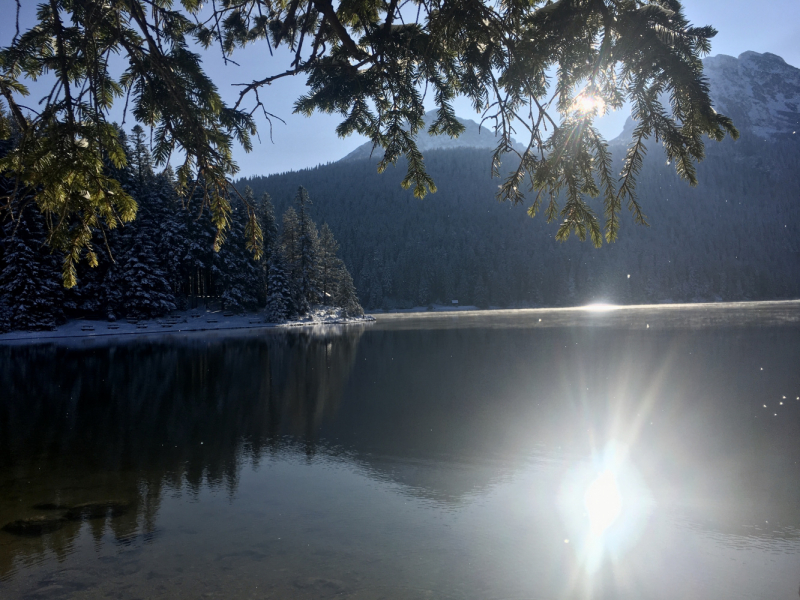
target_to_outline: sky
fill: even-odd
[[[293,102],[305,91],[305,80],[300,78],[287,78],[274,83],[261,94],[269,111],[284,121],[273,119],[272,128],[262,117],[259,121],[260,140],[256,139],[251,154],[239,149],[234,155],[243,176],[263,175],[310,167],[338,160],[364,142],[364,138],[355,135],[342,140],[336,135],[335,129],[342,118],[336,115],[316,114],[308,118],[292,113]],[[800,0],[684,0],[683,5],[689,20],[696,25],[712,25],[720,32],[712,41],[712,55],[721,54],[736,56],[747,50],[772,53],[782,57],[791,65],[800,67]],[[203,58],[207,73],[215,80],[226,102],[234,102],[238,94],[235,83],[246,82],[285,70],[289,62],[284,52],[270,56],[262,43],[250,51],[233,56],[240,65],[223,65],[218,53],[212,52]],[[4,45],[10,41],[14,31],[13,16],[16,4],[14,0],[0,0],[0,39]],[[627,115],[624,110],[602,118],[597,125],[608,139],[615,138],[621,131]],[[479,120],[467,101],[460,99],[455,102],[456,113],[463,118]],[[29,22],[38,1],[23,0],[24,13],[21,25]],[[429,108],[433,108],[433,101],[429,98]],[[129,116],[127,127],[132,126]]]

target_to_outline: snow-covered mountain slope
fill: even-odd
[[[500,139],[495,135],[492,125],[487,123],[482,127],[473,120],[458,118],[465,127],[465,131],[455,139],[445,135],[431,136],[427,134],[427,129],[436,117],[436,111],[430,111],[424,115],[425,125],[419,133],[417,139],[417,145],[422,152],[437,149],[470,148],[480,148],[495,149]],[[346,161],[363,159],[373,157],[376,161],[383,157],[383,148],[377,148],[373,151],[372,144],[368,142],[363,144],[340,160]]]
[[[760,54],[749,50],[736,58],[720,55],[704,60],[705,70],[711,84],[712,96],[717,110],[731,117],[740,130],[747,130],[765,139],[777,136],[794,135],[800,128],[800,69],[787,64],[781,57],[768,53]]]
[[[736,58],[722,54],[706,58],[704,62],[705,72],[710,84],[711,96],[716,110],[732,118],[737,128],[744,134],[750,134],[764,141],[800,136],[800,69],[788,64],[778,55],[748,51]],[[622,133],[615,141],[629,142],[635,123],[629,117]]]

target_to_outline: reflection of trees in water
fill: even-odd
[[[16,521],[56,520],[50,535],[13,536],[0,530],[0,577],[9,573],[17,559],[27,561],[50,549],[59,557],[66,555],[84,521],[98,541],[107,530],[122,544],[140,535],[153,535],[160,500],[167,491],[198,493],[203,484],[235,490],[241,463],[297,445],[293,437],[308,440],[303,450],[313,452],[313,438],[323,418],[335,412],[352,368],[363,329],[359,327],[271,332],[265,336],[165,343],[144,342],[89,349],[70,349],[58,346],[0,347],[0,385],[5,399],[0,404],[0,527]],[[76,512],[73,507],[110,501],[125,504],[114,516]],[[60,508],[33,509],[46,502]]]
[[[783,394],[800,395],[800,347],[797,327],[695,330],[665,328],[623,330],[601,328],[388,330],[377,326],[362,338],[358,329],[286,332],[177,343],[134,343],[105,348],[69,350],[55,346],[0,348],[0,387],[5,395],[0,407],[0,525],[42,514],[29,508],[42,501],[69,505],[114,500],[131,502],[125,515],[111,521],[111,533],[119,539],[158,534],[155,517],[165,493],[197,493],[203,485],[234,491],[242,463],[275,454],[318,452],[356,466],[363,473],[420,499],[454,506],[528,467],[531,456],[554,470],[587,457],[611,436],[630,442],[637,467],[657,494],[696,514],[683,519],[726,534],[740,532],[727,525],[755,521],[768,505],[782,531],[800,525],[796,513],[800,492],[796,472],[800,403],[777,404]],[[0,531],[0,577],[16,557],[40,556],[46,545],[57,545],[62,555],[73,541],[80,521],[68,521],[47,537],[18,538]],[[103,520],[90,520],[96,535],[101,535]]]

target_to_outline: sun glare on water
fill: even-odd
[[[590,460],[576,463],[564,473],[558,501],[564,525],[564,535],[579,562],[581,571],[591,577],[608,560],[616,562],[634,547],[644,530],[648,516],[654,508],[652,498],[645,483],[631,459],[626,444],[612,441],[601,451],[597,451]]]
[[[620,308],[619,306],[613,304],[603,303],[593,303],[595,304],[590,304],[583,307],[584,310],[592,312],[606,312],[616,310]]]
[[[590,522],[591,533],[596,536],[602,535],[616,520],[621,513],[622,505],[622,498],[617,483],[616,475],[610,470],[605,470],[588,487],[584,496],[584,502]]]

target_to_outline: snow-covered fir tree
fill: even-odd
[[[286,270],[286,262],[282,247],[275,247],[272,252],[269,263],[268,287],[269,291],[266,304],[268,318],[274,322],[281,322],[292,316],[293,308],[292,294],[289,283],[289,279]]]
[[[215,303],[227,310],[250,310],[265,306],[272,320],[281,321],[303,315],[325,297],[326,303],[343,306],[349,314],[361,314],[352,281],[337,253],[338,245],[329,226],[324,226],[322,240],[310,213],[310,199],[303,188],[298,191],[294,205],[283,216],[283,227],[280,233],[271,199],[266,193],[256,202],[250,189],[245,190],[245,200],[255,207],[264,238],[264,256],[257,262],[245,247],[244,210],[234,208],[230,216],[230,235],[218,253],[213,250],[215,232],[208,208],[203,203],[203,180],[197,181],[189,198],[180,198],[176,190],[172,170],[156,173],[143,129],[135,127],[129,136],[119,131],[129,162],[123,167],[106,166],[138,204],[136,220],[111,229],[97,229],[90,247],[92,260],[82,260],[77,267],[77,285],[67,291],[62,287],[61,256],[51,254],[47,246],[47,229],[40,211],[24,211],[20,220],[3,223],[0,229],[0,330],[53,328],[67,317],[107,318],[113,320],[121,317],[154,318],[176,309]]]
[[[282,216],[281,245],[287,282],[291,295],[292,304],[298,313],[303,313],[307,311],[308,307],[303,301],[300,294],[297,275],[299,262],[299,219],[294,207],[289,206]]]
[[[213,248],[215,233],[208,209],[202,205],[202,191],[203,181],[197,183],[194,195],[187,204],[187,210],[182,211],[184,221],[186,225],[186,249],[181,259],[181,288],[184,295],[204,303],[209,299],[214,297],[219,288],[214,285],[213,263],[214,255]]]
[[[260,278],[257,293],[260,304],[265,304],[269,293],[269,272],[272,254],[279,245],[280,241],[278,237],[278,226],[273,205],[269,194],[265,192],[256,204],[256,210],[263,237],[263,253],[257,264]],[[252,191],[248,186],[245,191],[246,198],[248,195],[248,189],[251,196]]]
[[[295,200],[298,220],[296,258],[294,277],[298,295],[301,306],[305,307],[320,303],[320,298],[318,283],[318,260],[317,253],[319,242],[317,228],[310,215],[310,209],[311,201],[307,191],[301,186],[298,190]]]
[[[44,330],[53,329],[64,320],[63,306],[64,300],[64,291],[59,257],[51,252],[46,244],[47,234],[44,218],[40,212],[29,206],[16,214],[16,219],[6,221],[3,225],[3,268],[0,274],[0,302],[3,306],[4,318],[10,329],[27,330]]]
[[[163,259],[163,267],[167,280],[174,295],[179,308],[186,308],[188,294],[184,260],[191,244],[188,215],[174,189],[174,174],[170,168],[155,176],[152,186],[153,211],[158,228],[156,243],[158,255]]]
[[[322,303],[327,305],[332,303],[338,282],[337,280],[339,269],[337,254],[339,246],[328,224],[324,223],[320,230],[318,249],[318,263],[319,289]]]
[[[151,318],[161,316],[176,309],[173,293],[169,285],[167,274],[162,267],[160,257],[157,252],[157,226],[144,201],[140,200],[140,214],[135,223],[132,245],[126,253],[118,258],[119,269],[118,280],[121,286],[121,301],[116,310],[126,316],[141,318]]]
[[[304,314],[315,304],[321,302],[343,308],[345,313],[350,316],[363,315],[363,310],[358,300],[352,278],[344,263],[337,255],[338,245],[329,226],[324,224],[320,235],[308,209],[310,202],[304,189],[300,188],[295,198],[295,206],[290,206],[283,215],[280,240],[271,250],[268,284],[267,305],[270,318],[280,320],[280,315],[290,318]]]
[[[112,307],[117,316],[129,316],[139,318],[151,318],[161,316],[175,309],[176,305],[166,269],[164,256],[159,252],[160,229],[158,219],[164,215],[161,206],[162,199],[158,192],[150,154],[144,142],[144,132],[138,125],[133,128],[128,152],[130,169],[130,193],[138,201],[137,219],[125,227],[126,240],[125,247],[120,251],[113,269],[113,277],[109,284],[119,288],[109,291],[114,294],[114,303]]]
[[[345,315],[351,317],[363,316],[364,312],[362,307],[359,302],[353,280],[351,275],[342,261],[339,264],[338,282],[335,297],[335,306],[342,308]]]
[[[213,264],[214,281],[218,296],[224,309],[239,312],[255,309],[258,304],[257,294],[259,286],[259,270],[252,256],[246,249],[244,231],[245,225],[243,211],[235,207],[231,214],[230,237],[219,251],[214,255]]]

